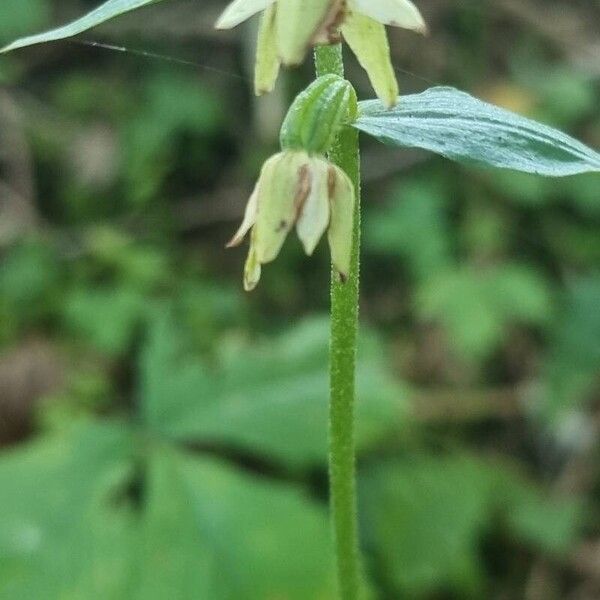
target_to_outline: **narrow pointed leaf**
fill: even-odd
[[[21,38],[0,49],[0,53],[5,53],[16,49],[43,43],[61,40],[69,38],[84,32],[105,22],[116,17],[139,8],[162,1],[163,0],[108,0],[107,2],[78,19],[64,26],[39,34]]]
[[[377,138],[383,142],[396,146],[426,149],[457,161],[479,165],[510,169],[548,176],[558,177],[590,172],[600,172],[600,154],[564,133],[542,124],[477,99],[468,94],[449,87],[436,87],[416,95],[403,96],[392,110],[388,110],[377,100],[361,102],[359,118],[354,124],[356,128]]]

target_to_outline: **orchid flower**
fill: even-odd
[[[397,102],[398,86],[391,60],[385,25],[400,27],[423,33],[427,30],[425,22],[416,6],[409,0],[234,0],[224,11],[215,26],[220,29],[231,29],[259,12],[263,12],[258,39],[255,78],[255,90],[258,95],[270,92],[274,87],[281,65],[296,65],[302,61],[306,52],[311,46],[338,42],[341,35],[351,48],[366,71],[378,96],[386,106],[391,107]]]
[[[242,224],[227,247],[234,247],[240,244],[251,229],[250,247],[244,273],[244,288],[248,291],[253,290],[259,282],[262,265],[273,261],[278,255],[287,235],[294,226],[307,255],[311,256],[327,228],[332,261],[343,282],[347,278],[350,266],[352,230],[354,203],[354,189],[351,181],[341,169],[327,161],[323,156],[312,155],[300,150],[285,150],[268,159],[263,167],[257,184],[248,202]]]

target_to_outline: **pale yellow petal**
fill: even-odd
[[[350,270],[352,251],[355,196],[354,187],[350,179],[342,170],[330,164],[329,171],[329,198],[331,213],[328,235],[332,264],[339,274],[344,283],[348,278]]]
[[[280,60],[278,54],[276,38],[276,14],[277,6],[273,3],[265,12],[262,17],[258,35],[256,60],[255,75],[255,92],[257,96],[271,92],[275,85],[280,69]]]
[[[258,186],[255,186],[254,190],[250,197],[246,207],[243,222],[233,237],[228,243],[226,247],[229,248],[235,247],[241,244],[248,231],[252,228],[256,221],[258,210]]]
[[[363,14],[383,24],[393,26],[400,27],[422,33],[427,33],[427,26],[418,8],[409,0],[352,0],[351,5],[354,10]]]
[[[310,191],[300,211],[296,225],[297,233],[307,255],[311,256],[328,226],[330,217],[330,210],[328,194],[328,186],[329,164],[326,160],[319,158],[313,158],[310,164]]]
[[[257,258],[253,243],[252,243],[249,251],[244,270],[244,289],[249,292],[255,289],[259,282],[261,275],[261,265]]]
[[[367,72],[372,85],[377,95],[386,106],[390,107],[396,104],[399,91],[397,82],[391,61],[389,44],[384,25],[370,18],[355,12],[350,12],[342,28],[344,38],[355,54],[361,65]]]
[[[337,4],[339,0],[278,0],[277,23],[277,43],[281,60],[286,65],[295,65],[301,63],[307,50],[310,46],[314,37],[320,30],[330,13],[332,5]]]
[[[310,160],[306,152],[283,152],[270,159],[264,165],[259,181],[258,197],[259,209],[253,235],[257,260],[262,264],[270,262],[276,258],[284,242],[287,235],[296,222],[298,207],[302,205],[309,191],[309,173],[308,165]]]
[[[230,29],[235,27],[261,11],[267,8],[277,0],[234,0],[226,8],[219,18],[215,26],[218,29]]]

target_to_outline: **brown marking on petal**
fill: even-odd
[[[296,216],[296,221],[302,213],[305,203],[310,193],[312,184],[312,178],[308,164],[303,164],[298,171],[298,183],[294,200],[294,204]]]
[[[339,272],[340,283],[345,284],[347,283],[348,279],[348,275],[343,273]]]
[[[288,226],[288,224],[286,220],[281,220],[277,226],[275,232],[278,233],[279,233],[285,230]]]
[[[337,174],[334,166],[329,166],[328,173],[328,196],[330,200],[333,198],[336,190],[337,182]]]
[[[225,248],[228,249],[234,248],[240,246],[244,240],[247,234],[247,230],[242,232],[238,231],[234,235],[231,239],[226,245]]]
[[[333,0],[330,9],[316,31],[311,40],[311,45],[329,45],[341,42],[340,27],[346,18],[347,12],[347,0]]]

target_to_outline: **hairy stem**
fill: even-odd
[[[336,272],[332,269],[331,298],[330,374],[329,443],[330,504],[334,538],[339,596],[341,600],[356,600],[361,597],[362,587],[357,524],[356,479],[354,430],[355,379],[358,321],[360,234],[360,167],[358,131],[346,126],[339,135],[329,155],[330,159],[344,170],[354,183],[356,194],[353,237],[352,261],[348,280],[342,284]],[[341,45],[318,47],[315,52],[315,63],[318,76],[331,73],[344,76],[344,70]]]

